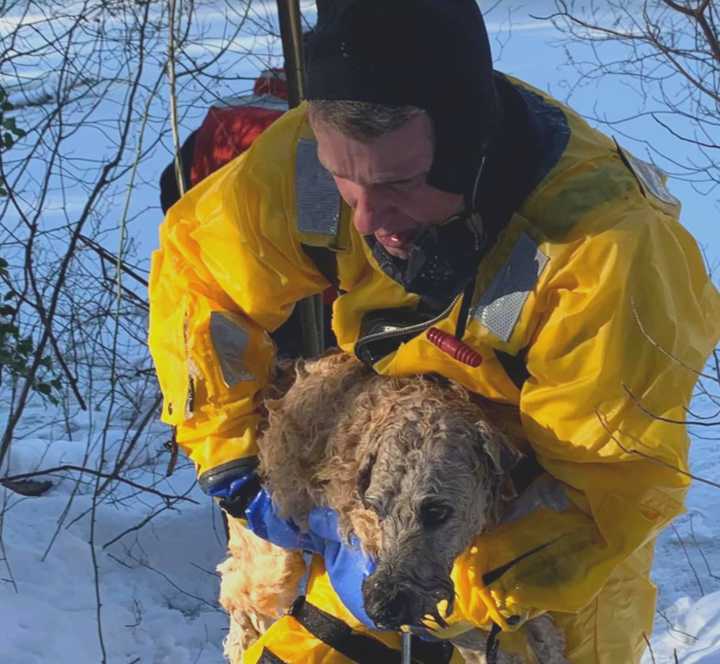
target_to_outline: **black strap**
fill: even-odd
[[[261,656],[258,660],[257,664],[286,664],[286,663],[266,648],[264,648],[261,654]]]
[[[303,250],[313,262],[320,272],[333,287],[339,288],[339,284],[338,269],[336,253],[326,247],[311,246],[303,243],[302,246]]]
[[[558,541],[564,537],[564,534],[549,541],[535,547],[518,556],[506,563],[483,574],[482,579],[483,585],[488,586],[496,581],[515,565],[525,559],[545,549]]]
[[[352,631],[350,627],[340,620],[307,602],[304,597],[299,597],[292,606],[290,613],[302,626],[317,638],[358,664],[397,664],[400,655],[397,651],[370,637]],[[446,641],[428,642],[413,637],[412,642],[412,664],[448,664],[453,654],[453,646]]]
[[[462,301],[455,333],[455,337],[460,340],[462,340],[466,330],[468,317],[475,289],[476,274],[465,288]]]
[[[317,638],[347,657],[360,664],[366,663],[379,664],[397,664],[398,658],[398,652],[369,637],[353,632],[350,627],[340,620],[305,601],[305,597],[299,597],[292,606],[290,613],[302,626]]]
[[[523,385],[530,375],[527,366],[525,358],[525,353],[522,351],[516,355],[512,355],[496,349],[495,352],[497,358],[507,374],[518,389],[522,389]]]
[[[417,309],[407,308],[400,308],[373,310],[366,312],[362,319],[360,332],[355,347],[355,354],[364,364],[370,368],[378,361],[396,350],[403,343],[422,333],[436,323],[448,316],[455,305],[456,299],[447,302],[439,309],[426,307],[421,305]]]
[[[493,622],[486,644],[486,664],[497,664],[498,658],[499,642],[497,637],[501,630],[498,624]]]
[[[510,477],[515,491],[518,495],[523,493],[533,482],[545,472],[541,465],[538,462],[535,454],[531,452],[521,458],[510,470]]]
[[[413,635],[411,648],[412,660],[414,662],[445,664],[449,664],[452,658],[454,647],[450,642],[445,640],[431,641],[425,640]]]
[[[209,469],[201,474],[198,479],[198,483],[200,487],[206,494],[213,495],[214,489],[220,486],[227,486],[234,480],[242,477],[248,475],[256,469],[259,463],[257,457],[253,456],[249,456],[224,463]]]

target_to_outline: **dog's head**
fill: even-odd
[[[451,608],[454,590],[450,575],[454,559],[469,545],[473,537],[493,523],[498,509],[506,459],[515,458],[505,437],[489,418],[487,407],[474,402],[467,391],[444,380],[426,377],[391,378],[370,373],[362,364],[345,355],[332,355],[298,367],[293,385],[281,391],[281,398],[268,404],[269,424],[260,442],[260,472],[282,516],[305,528],[311,507],[324,504],[338,511],[341,534],[356,535],[367,552],[377,558],[378,566],[363,588],[366,610],[376,623],[388,628],[420,623],[425,615],[436,615],[437,602],[446,599]]]
[[[455,558],[468,546],[475,535],[485,530],[495,519],[503,480],[504,436],[482,418],[476,408],[465,399],[448,394],[446,386],[428,383],[413,396],[412,390],[401,391],[390,412],[371,425],[366,433],[371,451],[361,464],[357,489],[364,506],[377,514],[380,532],[377,554],[377,568],[364,584],[363,591],[366,610],[376,624],[388,629],[421,624],[423,616],[430,615],[440,624],[444,623],[436,607],[442,599],[448,602],[447,614],[452,610],[454,588],[450,575]]]

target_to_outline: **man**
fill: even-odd
[[[250,500],[249,528],[286,547],[295,545],[253,478],[257,393],[267,380],[274,351],[267,334],[283,323],[299,299],[322,291],[337,278],[342,293],[333,306],[333,326],[339,345],[385,375],[437,372],[490,399],[517,406],[521,426],[540,467],[557,480],[557,492],[530,502],[534,507],[477,540],[454,564],[455,610],[447,619],[453,631],[496,625],[508,641],[527,618],[549,611],[566,634],[568,659],[575,664],[638,662],[652,627],[656,592],[648,577],[655,536],[682,508],[687,485],[687,434],[682,422],[697,374],[720,335],[720,298],[707,277],[697,245],[678,222],[678,205],[655,170],[622,150],[564,106],[519,82],[492,71],[487,35],[474,0],[354,0],[319,4],[318,27],[308,52],[308,104],[287,114],[266,131],[246,154],[197,186],[172,208],[161,231],[161,247],[152,260],[150,342],[165,400],[163,420],[177,427],[178,441],[197,464],[201,485],[240,518]],[[392,635],[375,632],[362,607],[363,560],[351,547],[334,541],[331,522],[314,526],[321,542],[307,586],[307,611],[283,617],[246,656],[246,661],[341,662],[381,658],[377,647],[396,647]],[[319,247],[334,253],[334,271],[309,257]],[[432,325],[453,343],[436,345],[425,333]]]

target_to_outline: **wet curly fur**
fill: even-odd
[[[291,387],[286,366],[265,401],[267,419],[260,441],[260,474],[280,514],[306,529],[309,512],[315,506],[330,506],[338,512],[341,534],[357,536],[365,550],[377,558],[378,567],[362,588],[366,609],[375,622],[393,630],[404,624],[419,624],[427,614],[443,625],[437,602],[446,599],[450,613],[455,593],[449,574],[455,557],[465,549],[475,535],[495,525],[502,505],[503,459],[517,456],[509,436],[502,431],[488,404],[481,404],[466,390],[443,379],[416,376],[392,378],[375,375],[349,355],[332,354],[315,361],[297,364],[295,380]],[[242,661],[241,652],[291,604],[304,568],[301,555],[272,546],[233,523],[230,542],[231,556],[219,569],[222,575],[221,602],[233,618],[225,653],[234,664]],[[544,641],[550,632],[555,632],[550,641],[561,653],[563,640],[553,627],[543,630],[541,621],[534,626]],[[520,660],[502,655],[500,661],[508,664]],[[483,648],[483,635],[472,647]],[[471,655],[472,661],[484,661],[483,657]],[[562,663],[563,658],[540,661]]]

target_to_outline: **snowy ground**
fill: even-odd
[[[217,512],[195,486],[193,469],[183,466],[166,482],[157,475],[168,457],[153,463],[168,432],[157,426],[154,437],[145,446],[148,458],[127,476],[137,483],[164,492],[193,499],[166,508],[161,498],[139,495],[130,487],[116,486],[111,499],[96,505],[92,520],[94,478],[85,475],[79,485],[77,473],[68,473],[65,479],[53,478],[54,486],[41,498],[25,498],[1,489],[0,566],[0,664],[100,664],[104,647],[108,664],[220,664],[227,620],[216,604],[218,583],[213,571],[224,555],[224,538]],[[688,513],[660,538],[653,575],[659,588],[658,616],[646,663],[720,664],[720,489],[696,481],[688,498]],[[67,464],[96,466],[100,449],[86,417],[76,419],[71,436],[57,433],[48,423],[55,419],[53,411],[36,401],[12,450],[10,474]],[[517,21],[513,45],[501,62],[501,68],[546,89],[558,66],[544,46],[548,42],[547,24]],[[167,154],[157,154],[146,172],[149,183],[133,204],[150,212],[133,226],[144,262],[155,243],[158,214],[149,208],[157,199],[154,174],[167,162]],[[720,428],[699,430],[692,449],[692,472],[711,481],[720,482],[720,453],[716,440]],[[677,191],[686,205],[686,223],[698,235],[712,226],[699,204],[707,204],[703,197],[694,198],[687,184]],[[720,247],[707,230],[704,242],[712,259],[720,255]],[[525,4],[541,15],[548,4],[534,0]],[[127,423],[115,419],[111,435],[120,436]],[[63,214],[74,199],[62,199]],[[85,458],[89,440],[94,441],[89,458]],[[0,402],[0,423],[7,417]],[[150,521],[137,530],[131,530],[150,517]],[[617,93],[606,98],[616,100],[622,97]],[[92,570],[97,565],[99,584]]]
[[[177,470],[170,481],[159,481],[149,467],[130,473],[131,480],[169,494],[186,495],[198,504],[187,502],[177,508],[163,510],[164,502],[151,496],[138,498],[134,489],[121,487],[113,492],[113,501],[97,505],[94,532],[95,547],[90,546],[93,477],[86,476],[66,516],[64,512],[76,484],[73,479],[61,480],[43,497],[25,498],[7,492],[3,538],[5,562],[0,564],[0,663],[5,664],[96,664],[102,661],[98,632],[96,588],[93,571],[93,551],[97,559],[104,644],[109,664],[216,664],[223,661],[220,649],[228,623],[216,600],[219,586],[213,570],[224,554],[224,537],[221,524],[208,499],[194,487],[194,471],[186,466]],[[75,441],[34,438],[21,439],[14,448],[11,473],[66,464],[81,464],[86,446],[81,429]],[[156,513],[150,522],[105,548],[104,544]],[[61,517],[64,523],[54,537]]]
[[[720,664],[720,518],[720,489],[695,481],[688,498],[686,514],[679,518],[659,539],[652,577],[659,589],[658,606],[652,643],[652,650],[658,664],[675,662],[673,652],[677,652],[678,661],[684,664]],[[717,444],[718,431],[713,438],[711,433],[705,433],[709,439],[695,439],[691,450],[692,470],[694,474],[717,483],[720,478],[720,451]],[[652,662],[652,655],[647,653],[645,664]]]
[[[153,497],[138,498],[133,487],[118,487],[111,500],[96,506],[94,547],[90,547],[93,478],[78,487],[69,474],[42,497],[28,498],[6,492],[3,531],[5,561],[0,566],[0,663],[5,664],[96,664],[101,661],[93,552],[97,562],[104,647],[110,664],[219,664],[227,620],[216,604],[218,583],[213,570],[224,554],[222,527],[209,501],[193,485],[193,471],[185,464],[168,481],[160,480],[154,467],[164,467],[165,460],[152,464],[163,437],[159,435],[147,448],[147,465],[129,474],[133,481],[194,500],[163,511],[163,502]],[[720,490],[696,481],[688,500],[688,511],[660,539],[653,575],[660,592],[656,625],[645,664],[680,661],[684,664],[718,664],[720,657]],[[86,432],[80,424],[73,434],[74,440],[50,440],[38,436],[21,439],[14,448],[11,473],[83,462]],[[693,472],[709,480],[720,478],[720,452],[714,439],[697,439],[692,448]],[[157,512],[150,522],[104,548],[105,544]],[[48,416],[47,409],[36,404],[37,423]],[[68,513],[64,514],[73,490],[77,491]]]

